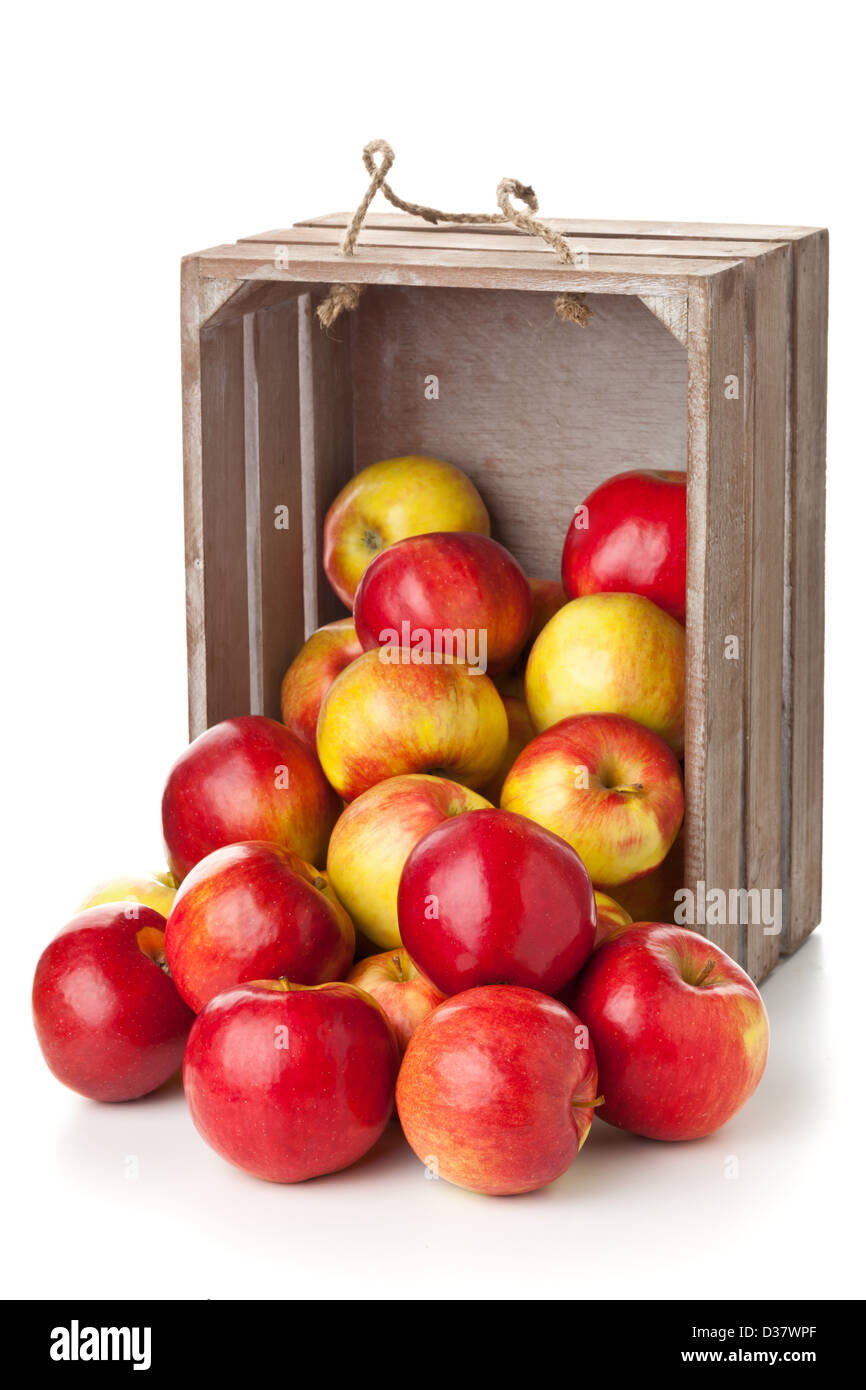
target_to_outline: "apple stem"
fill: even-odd
[[[399,953],[395,953],[392,957],[392,960],[396,967],[401,981],[403,978],[403,974],[401,960]]]
[[[601,1094],[591,1101],[586,1101],[572,1100],[572,1106],[578,1108],[589,1108],[594,1109],[604,1104],[604,1097]]]
[[[717,963],[716,958],[710,958],[705,963],[700,973],[694,982],[694,988],[702,985],[716,967]]]

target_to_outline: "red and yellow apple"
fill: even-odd
[[[683,826],[662,863],[648,875],[617,887],[614,895],[635,921],[675,922],[674,914],[677,904],[674,896],[685,884],[684,848],[685,834]]]
[[[374,950],[401,946],[397,914],[397,891],[403,867],[411,850],[428,831],[451,817],[490,806],[485,797],[449,779],[421,774],[411,774],[389,778],[376,784],[352,801],[338,819],[328,847],[327,870],[334,889],[359,931],[376,944]]]
[[[518,757],[505,780],[501,800],[502,808],[529,817],[568,842],[582,859],[595,885],[615,887],[653,871],[665,858],[682,824],[684,805],[683,781],[679,763],[664,740],[634,720],[611,714],[583,714],[564,719],[534,739]]]
[[[108,903],[133,901],[152,908],[166,918],[169,916],[178,885],[171,874],[145,874],[139,875],[119,876],[105,880],[94,886],[78,906],[79,912],[91,907]]]
[[[529,657],[526,674],[526,698],[533,723],[540,732],[570,715],[593,713],[623,714],[664,737],[679,758],[684,744],[685,631],[678,622],[644,596],[622,593],[601,593],[572,600],[554,615],[535,642]]]
[[[94,906],[76,915],[43,951],[36,968],[32,996],[33,1018],[39,1044],[50,1071],[65,1085],[92,1100],[121,1101],[141,1097],[165,1083],[179,1068],[193,1017],[165,970],[164,917],[148,906],[115,902]]]
[[[503,810],[487,809],[445,821],[421,838],[406,860],[398,891],[398,919],[402,941],[419,970],[447,996],[477,986],[498,983],[524,986],[555,995],[574,979],[592,949],[597,919],[591,882],[581,859],[563,840],[525,817]]]
[[[281,721],[296,735],[315,748],[317,719],[323,698],[338,674],[352,661],[360,655],[363,649],[357,637],[352,619],[344,618],[322,627],[312,634],[285,673],[281,686]]]
[[[597,1098],[597,1073],[592,1043],[580,1020],[564,1004],[531,989],[496,985],[468,990],[444,1002],[421,1023],[410,1040],[397,1081],[397,1110],[408,1143],[431,1173],[461,1187],[493,1196],[529,1192],[553,1182],[567,1170],[588,1136]]]
[[[631,592],[647,597],[681,623],[686,622],[686,471],[633,470],[615,475],[597,487],[577,510],[565,538],[562,560],[563,583],[571,598],[602,592]]]
[[[353,984],[374,998],[384,1011],[394,1030],[402,1054],[410,1038],[423,1019],[444,1000],[445,996],[420,974],[405,949],[400,948],[368,957],[354,966],[347,977],[347,983]]]
[[[614,939],[633,925],[632,918],[622,905],[610,896],[598,890],[594,891],[597,919],[593,950],[597,950],[605,941]]]
[[[485,784],[499,768],[507,744],[508,724],[504,705],[491,680],[485,674],[456,665],[411,662],[408,651],[383,649],[366,652],[337,677],[324,699],[318,720],[317,753],[329,783],[345,801],[350,801],[385,778],[408,773],[439,772],[474,789]]]
[[[396,542],[374,558],[365,571],[354,597],[354,621],[358,637],[365,651],[384,645],[418,647],[425,643],[429,653],[438,650],[448,659],[463,661],[493,675],[507,671],[520,655],[528,636],[533,612],[529,585],[523,571],[506,549],[488,537],[465,532],[434,532]]]
[[[339,812],[339,801],[322,772],[313,749],[280,723],[262,716],[252,715],[224,720],[205,731],[180,756],[169,773],[162,801],[163,832],[170,869],[180,882],[196,863],[217,848],[242,841],[263,840],[288,848],[310,863],[323,862],[330,833]]]
[[[274,1182],[293,1183],[343,1169],[360,1159],[383,1133],[392,1112],[399,1053],[394,1033],[381,1008],[369,995],[342,981],[308,988],[283,979],[242,984],[213,998],[196,1018],[184,1056],[183,1081],[191,1116],[200,1135],[222,1158],[254,1176]]]
[[[199,862],[183,880],[166,927],[166,957],[175,985],[188,1005],[198,1013],[215,994],[250,980],[286,977],[294,983],[312,985],[343,978],[351,966],[354,952],[354,932],[351,920],[330,888],[326,876],[285,848],[265,842],[244,842],[220,848]]]
[[[570,597],[559,582],[532,577],[528,577],[528,581],[532,600],[533,616],[527,640],[528,647],[532,644],[550,619],[563,607]]]
[[[638,924],[595,952],[577,982],[572,1005],[589,1029],[596,1051],[603,1105],[598,1113],[610,1124],[646,1137],[663,1140],[688,1140],[710,1134],[726,1123],[751,1096],[761,1079],[767,1058],[769,1031],[765,1007],[756,986],[739,966],[719,948],[695,932],[667,924]]]
[[[488,512],[473,482],[463,471],[450,463],[424,456],[407,456],[380,461],[364,468],[347,483],[332,504],[325,518],[323,560],[325,572],[336,594],[351,609],[357,587],[369,562],[388,546],[407,537],[434,531],[468,531],[487,536],[491,532]]]
[[[525,701],[521,698],[502,695],[508,722],[508,740],[502,761],[495,775],[482,789],[484,797],[495,805],[499,804],[502,790],[506,777],[518,756],[535,737],[535,730],[531,722]]]

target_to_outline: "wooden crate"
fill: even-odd
[[[508,227],[456,227],[388,213],[368,217],[355,257],[344,259],[337,248],[347,214],[318,218],[189,256],[182,267],[185,490],[190,732],[245,711],[278,715],[281,674],[311,629],[343,612],[321,571],[321,532],[327,506],[352,472],[379,458],[414,452],[446,457],[474,477],[491,512],[495,533],[532,575],[558,577],[562,541],[574,507],[602,478],[631,467],[688,468],[688,560],[685,884],[784,890],[784,927],[770,935],[759,925],[707,926],[706,932],[760,980],[818,924],[821,886],[824,481],[827,284],[827,233],[809,228],[553,221],[580,254],[578,266],[562,266],[544,243]],[[324,333],[314,313],[330,284],[362,283],[361,304]],[[563,290],[584,293],[594,316],[586,330],[556,318],[551,296]],[[288,508],[288,530],[275,526],[276,508]],[[438,378],[438,399],[428,399],[425,381]]]

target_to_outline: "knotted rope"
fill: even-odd
[[[441,222],[468,225],[512,224],[520,231],[543,238],[553,249],[564,264],[575,265],[574,256],[564,236],[537,219],[538,199],[532,188],[514,179],[502,179],[497,188],[498,213],[486,214],[450,213],[401,199],[386,180],[395,158],[393,148],[385,140],[373,140],[364,149],[362,157],[371,181],[344,234],[339,251],[345,257],[354,255],[358,238],[373,199],[380,190],[392,205],[407,213],[434,224]],[[357,308],[363,288],[362,284],[343,283],[332,285],[328,295],[318,306],[317,313],[323,328],[329,328],[343,311]],[[555,296],[554,305],[558,317],[585,327],[593,313],[578,294],[561,292]],[[512,197],[525,204],[524,210],[514,207]],[[377,164],[376,155],[382,156]]]

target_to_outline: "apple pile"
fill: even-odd
[[[281,722],[254,714],[228,719],[203,732],[176,761],[167,778],[161,814],[169,874],[102,883],[42,954],[32,987],[35,1028],[46,1061],[59,1080],[90,1099],[117,1101],[143,1096],[183,1068],[184,1091],[195,1127],[221,1157],[264,1180],[293,1182],[346,1168],[374,1146],[396,1108],[406,1139],[431,1174],[489,1195],[519,1193],[549,1184],[570,1167],[596,1116],[637,1135],[663,1140],[700,1138],[722,1126],[754,1092],[765,1066],[769,1032],[762,997],[738,965],[700,935],[668,923],[670,890],[682,873],[686,517],[684,473],[634,471],[607,480],[577,508],[563,545],[562,582],[529,577],[490,533],[489,515],[472,481],[455,465],[409,456],[362,470],[333,501],[324,526],[324,563],[329,582],[352,614],[313,633],[282,679]]]

